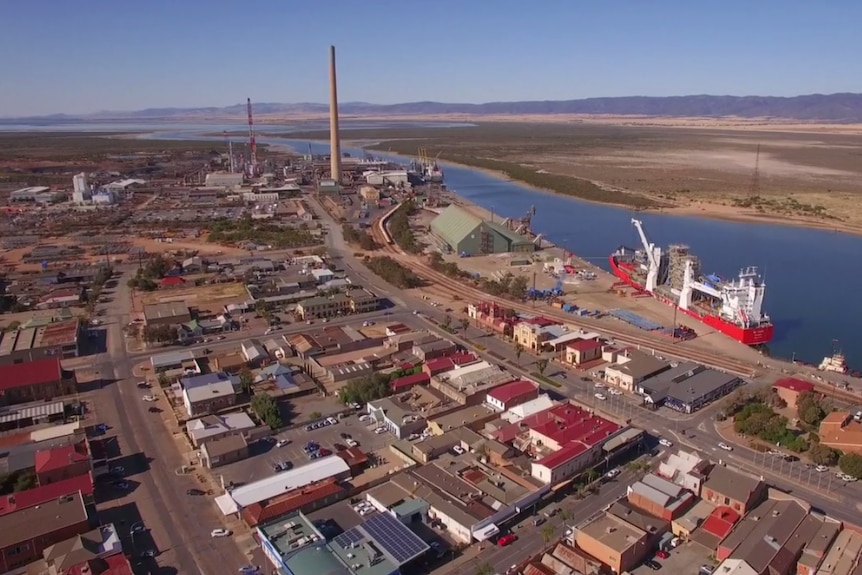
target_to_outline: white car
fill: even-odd
[[[604,401],[608,398],[604,395],[600,393],[595,393],[594,396],[596,399]]]
[[[354,447],[358,446],[358,442],[356,440],[352,439],[346,439],[345,441],[348,447]]]
[[[604,384],[600,383],[596,383],[595,382],[594,387],[598,389],[602,389],[605,387]]]
[[[379,434],[385,434],[387,431],[388,430],[384,427],[379,427],[375,429],[375,434],[381,435]]]
[[[141,398],[146,402],[154,402],[156,401],[156,397],[152,395],[145,395]]]
[[[457,445],[452,448],[455,453],[459,455],[463,455],[467,451],[462,447]]]
[[[817,465],[815,468],[816,472],[822,472],[820,473],[828,471],[828,467],[823,465]]]
[[[666,447],[672,447],[673,443],[667,439],[665,438],[660,438],[659,440],[659,444]]]
[[[843,474],[841,478],[843,481],[848,482],[854,482],[858,480],[854,477],[848,474]]]
[[[605,474],[608,479],[612,479],[618,476],[621,472],[619,469],[612,469]]]
[[[609,393],[614,396],[620,396],[624,393],[623,392],[617,389],[613,389],[613,388],[608,390]]]
[[[282,447],[288,445],[291,441],[288,439],[281,439],[276,443],[276,447]]]
[[[359,416],[359,421],[364,422],[371,420],[371,416],[366,414]]]
[[[218,528],[211,531],[211,538],[227,537],[233,533],[229,530],[221,528]]]
[[[718,445],[719,448],[726,451],[733,451],[733,447],[725,443],[721,442]]]
[[[338,421],[336,418],[332,417],[328,417],[326,420],[330,425],[334,425],[338,423]]]

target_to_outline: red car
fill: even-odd
[[[662,559],[666,559],[670,556],[668,552],[663,550],[660,550],[656,552],[655,556],[658,558]]]
[[[322,457],[327,456],[332,454],[331,450],[325,448],[321,448],[319,451],[320,456]]]
[[[497,545],[501,547],[507,546],[516,541],[517,537],[513,534],[507,534],[500,537],[497,541]]]

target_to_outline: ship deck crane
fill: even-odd
[[[657,286],[659,270],[660,252],[660,248],[649,242],[645,234],[641,221],[633,218],[632,223],[638,232],[649,263],[649,268],[647,271],[645,290],[649,292],[653,292]]]

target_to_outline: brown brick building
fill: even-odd
[[[74,372],[62,369],[59,357],[54,357],[29,362],[6,365],[0,365],[0,405],[9,405],[33,401],[41,401],[72,394],[76,392],[77,384]]]

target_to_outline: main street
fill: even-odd
[[[94,401],[98,409],[96,416],[111,427],[109,433],[116,434],[122,453],[120,461],[131,484],[139,484],[130,494],[120,500],[122,506],[102,512],[107,516],[128,512],[128,505],[136,505],[141,519],[149,530],[149,537],[160,555],[153,560],[144,560],[136,566],[136,573],[157,572],[158,568],[149,562],[156,561],[160,566],[170,565],[180,573],[208,575],[231,572],[248,561],[232,539],[213,539],[210,534],[211,529],[223,526],[211,501],[187,496],[186,489],[199,486],[192,476],[177,476],[176,470],[189,462],[184,459],[178,448],[178,443],[159,418],[149,414],[132,377],[132,360],[127,353],[123,328],[130,320],[130,291],[126,284],[129,274],[118,277],[111,303],[103,306],[105,313],[102,317],[105,323],[108,364],[95,357],[104,387],[95,393]],[[134,555],[146,550],[138,537],[127,541]]]

